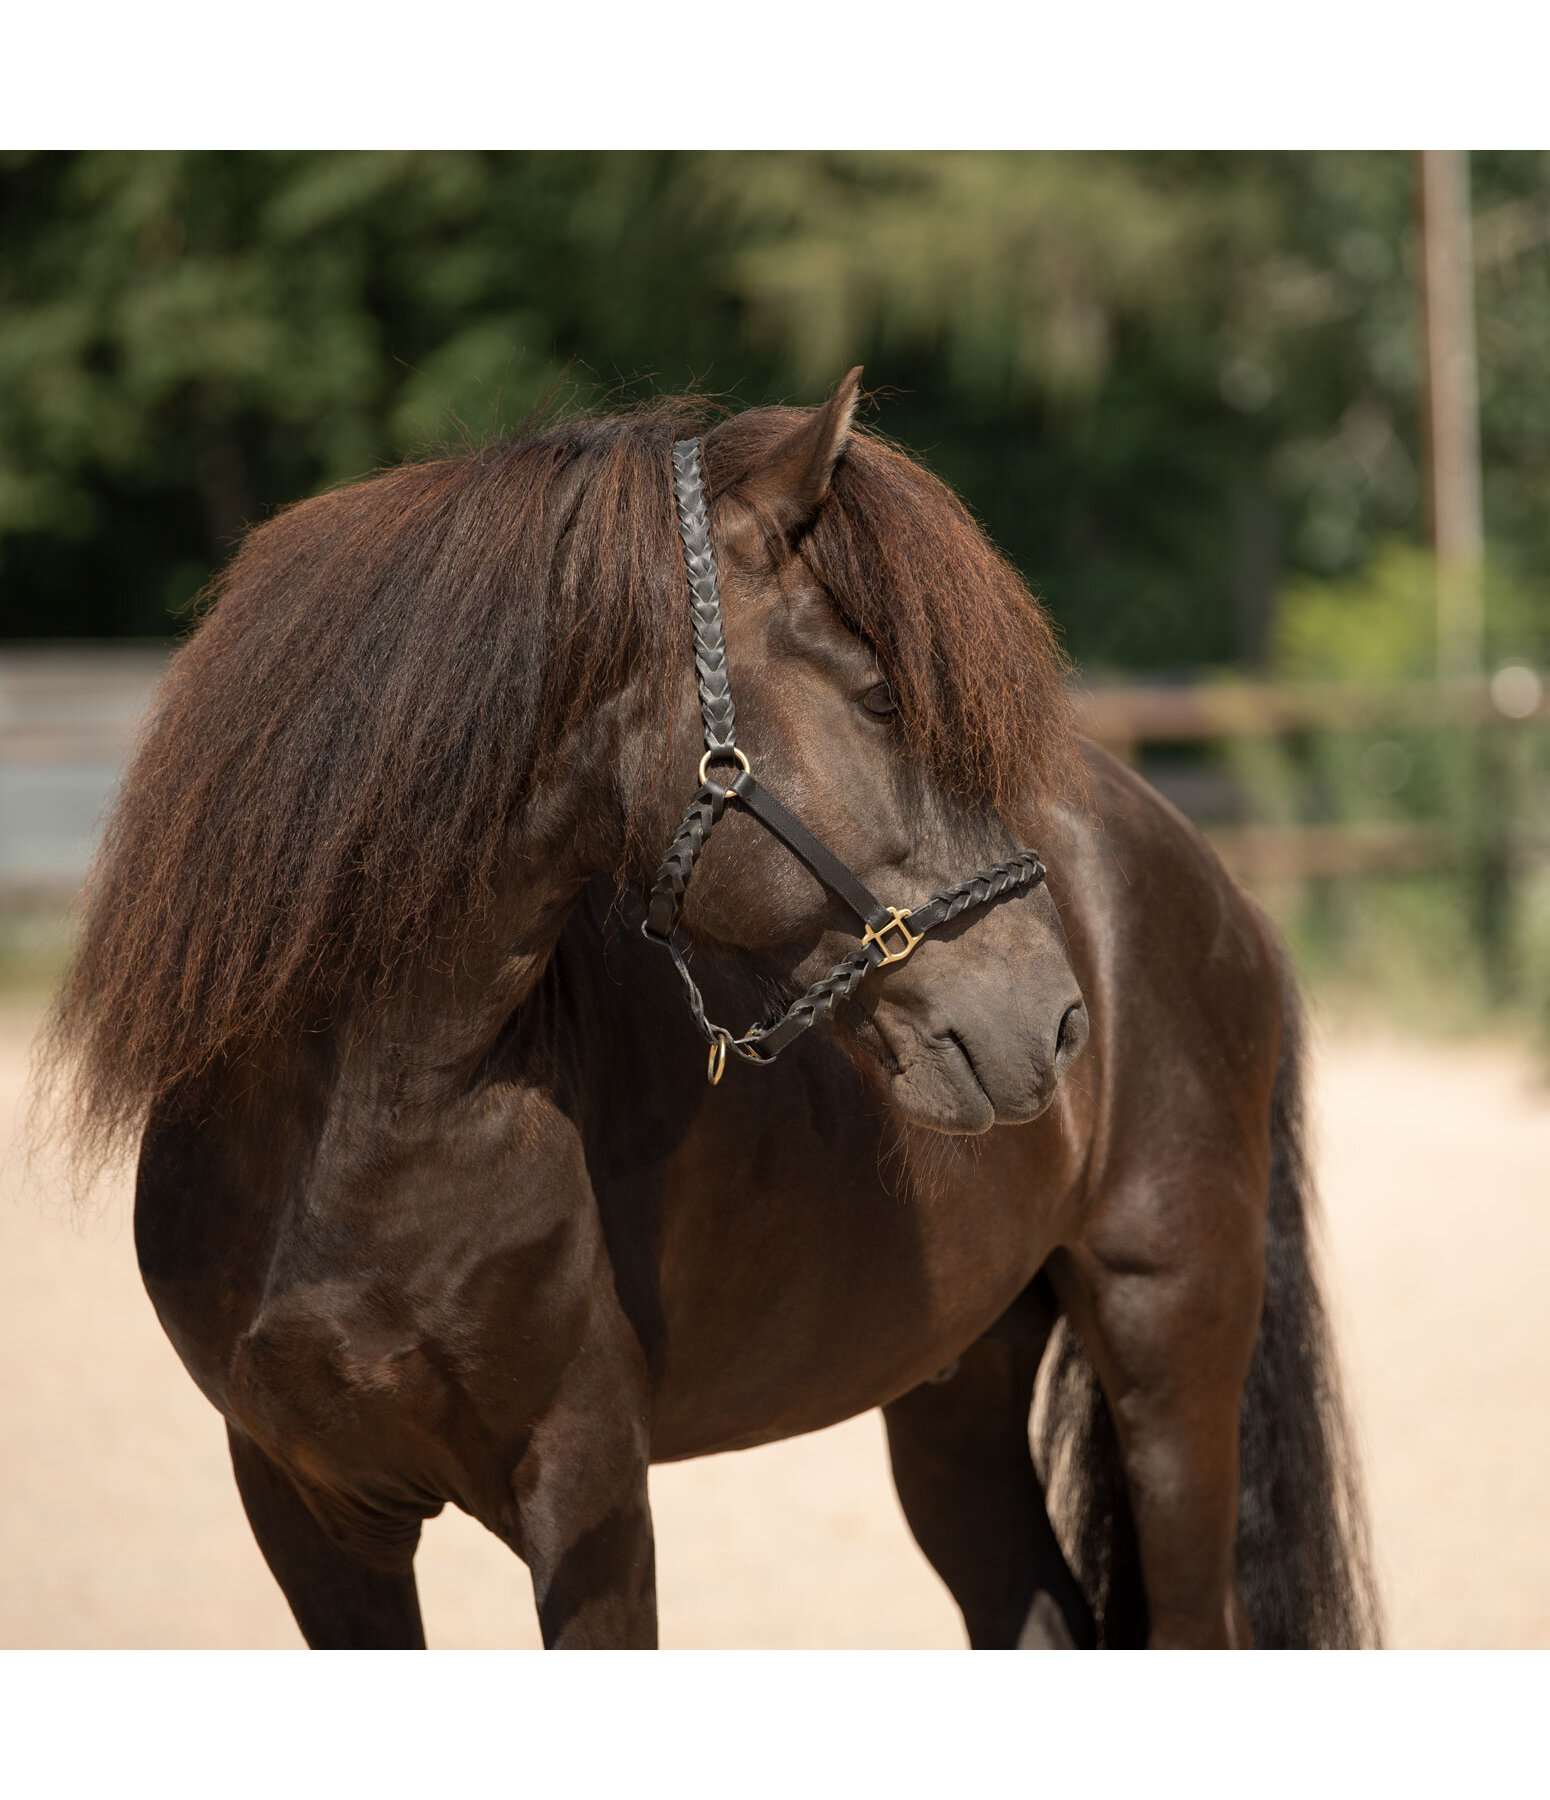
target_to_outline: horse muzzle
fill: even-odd
[[[983,995],[983,1004],[974,1005],[974,995],[956,994],[951,1019],[934,1006],[911,1008],[905,995],[889,995],[876,1007],[872,1021],[890,1053],[892,1098],[896,1106],[916,1124],[952,1135],[977,1135],[996,1125],[1022,1124],[1036,1119],[1053,1103],[1062,1075],[1081,1053],[1090,1032],[1086,1007],[1074,986],[1052,997],[1013,993],[1013,1016],[1008,1016],[1008,993],[1004,982],[999,993]]]

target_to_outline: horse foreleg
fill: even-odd
[[[308,1645],[316,1649],[424,1649],[425,1642],[413,1566],[422,1519],[355,1507],[331,1520],[334,1529],[327,1529],[289,1475],[243,1432],[228,1426],[232,1463],[242,1502],[262,1555],[282,1590]]]
[[[642,1372],[595,1343],[566,1373],[558,1392],[531,1430],[521,1459],[505,1485],[511,1502],[487,1522],[529,1566],[541,1632],[546,1648],[651,1649],[658,1643],[653,1529],[647,1489],[649,1400]]]
[[[1053,1534],[1029,1448],[1028,1419],[1043,1342],[1007,1343],[984,1337],[963,1354],[951,1375],[917,1388],[884,1408],[895,1487],[913,1535],[961,1609],[972,1648],[1089,1648],[1095,1640],[1092,1616]]]
[[[1114,1421],[1134,1520],[1152,1647],[1249,1647],[1251,1636],[1235,1573],[1241,1399],[1260,1314],[1263,1272],[1256,1226],[1247,1208],[1216,1207],[1160,1242],[1154,1204],[1138,1203],[1127,1232],[1123,1204],[1110,1207],[1103,1225],[1080,1250],[1051,1264],[1057,1288],[1093,1363]]]

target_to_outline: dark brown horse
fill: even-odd
[[[638,933],[640,895],[693,787],[700,745],[668,455],[691,415],[682,406],[552,428],[462,459],[408,467],[298,506],[250,535],[173,674],[113,817],[54,1031],[58,1053],[75,1057],[84,1142],[102,1151],[141,1135],[135,1234],[149,1294],[184,1363],[227,1422],[237,1481],[257,1539],[310,1644],[391,1647],[423,1643],[412,1564],[422,1520],[454,1501],[528,1562],[548,1645],[652,1645],[657,1635],[647,1465],[795,1435],[882,1405],[902,1504],[978,1644],[1359,1644],[1376,1632],[1362,1521],[1309,1254],[1295,1003],[1272,933],[1190,827],[1122,767],[1071,739],[1059,660],[1043,615],[948,492],[904,456],[850,426],[855,377],[818,413],[761,410],[722,420],[703,439],[741,737],[756,770],[873,890],[904,906],[1023,841],[1042,851],[1049,883],[963,917],[861,987],[769,1069],[734,1064],[714,1089],[670,966]],[[729,807],[690,887],[683,923],[713,1016],[755,1019],[827,968],[857,940],[833,896],[753,821]],[[1042,1363],[1036,1462],[1028,1428]]]

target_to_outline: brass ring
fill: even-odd
[[[709,1084],[713,1086],[718,1085],[725,1068],[728,1041],[724,1033],[711,1042],[707,1070]]]
[[[746,754],[739,748],[732,746],[722,749],[708,749],[700,760],[698,777],[701,787],[706,783],[708,766],[713,757],[731,756],[740,764],[744,772],[751,774],[751,768]]]

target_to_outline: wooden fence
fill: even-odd
[[[170,653],[161,643],[98,645],[13,646],[0,651],[0,899],[55,898],[72,893],[87,866],[100,816]],[[1179,685],[1097,685],[1077,691],[1081,729],[1128,761],[1138,761],[1149,747],[1217,744],[1223,740],[1280,736],[1311,730],[1505,723],[1499,700],[1485,681],[1381,687],[1336,684],[1296,685],[1224,681]],[[1426,824],[1207,825],[1207,834],[1234,873],[1251,882],[1421,869],[1443,865],[1453,853],[1447,832]],[[1541,687],[1533,708],[1516,723],[1550,722],[1550,701]]]
[[[1283,738],[1312,731],[1397,730],[1446,726],[1512,730],[1550,723],[1550,685],[1525,669],[1507,684],[1479,679],[1381,685],[1351,683],[1281,684],[1226,680],[1175,686],[1112,685],[1082,689],[1076,697],[1082,731],[1128,762],[1140,761],[1147,746],[1214,745],[1225,740]],[[1459,857],[1457,835],[1436,824],[1400,821],[1352,823],[1205,825],[1205,833],[1231,872],[1248,883],[1419,871],[1446,866]],[[1496,856],[1544,850],[1538,839],[1486,849]]]

